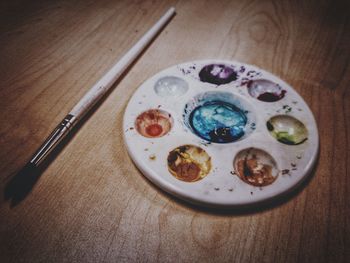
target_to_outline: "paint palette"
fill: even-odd
[[[288,191],[298,185],[309,173],[316,160],[319,144],[318,132],[315,120],[308,106],[292,87],[277,77],[254,66],[229,61],[207,60],[184,63],[168,68],[151,77],[138,88],[130,100],[125,112],[123,125],[125,142],[131,158],[143,174],[156,185],[169,193],[189,202],[209,206],[231,207],[250,204],[272,198]]]

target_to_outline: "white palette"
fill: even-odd
[[[138,88],[130,100],[125,112],[123,125],[125,142],[129,153],[135,164],[148,179],[167,192],[189,202],[209,206],[231,207],[245,205],[258,202],[272,198],[288,191],[299,184],[310,172],[316,160],[319,146],[317,126],[312,113],[306,103],[296,91],[286,83],[277,77],[257,67],[236,62],[215,60],[205,60],[185,63],[171,67],[160,72],[149,79]],[[191,112],[201,105],[201,100],[210,101],[211,96],[238,107],[247,117],[243,135],[229,143],[222,143],[212,142],[196,134],[195,129],[190,122]],[[185,145],[190,145],[199,147],[205,151],[210,158],[210,164],[205,168],[209,170],[207,175],[189,182],[178,179],[170,170],[168,166],[169,154],[176,148]],[[206,66],[211,64],[224,65],[235,70],[236,79],[228,83],[219,85],[201,81],[198,73]],[[147,137],[140,134],[136,120],[143,113],[152,109],[170,119],[168,133],[164,130],[160,131],[158,126],[154,126]],[[260,89],[259,85],[253,87],[254,83],[258,84],[260,79],[272,81],[278,85],[280,94],[283,98],[274,102],[267,102],[257,99]],[[253,185],[248,182],[256,175],[245,168],[244,173],[237,166],[238,162],[245,167],[251,168],[255,172],[259,168],[274,175],[273,183]],[[285,131],[279,131],[279,119],[282,115],[282,125],[285,120],[287,124],[295,118],[300,121],[301,125],[292,126],[287,131],[293,133],[304,125],[307,131],[307,138],[299,135],[290,137]],[[249,161],[256,148],[258,153],[267,152],[273,159],[268,161],[269,156],[263,156],[256,166]],[[275,137],[271,134],[266,123],[274,116],[278,116],[269,123],[274,125]],[[198,166],[188,166],[190,177],[198,171]],[[180,78],[177,88],[171,85],[172,77]],[[293,137],[299,145],[289,145],[289,139]],[[246,149],[253,149],[249,156],[241,153]],[[239,174],[244,175],[243,181]],[[161,137],[154,136],[160,133]],[[176,166],[175,169],[182,170]]]

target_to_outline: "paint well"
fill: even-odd
[[[151,109],[140,114],[137,118],[135,122],[135,126],[137,130],[142,136],[150,138],[154,138],[161,137],[167,134],[171,130],[173,122],[173,119],[171,115],[165,111],[157,109]]]
[[[274,102],[280,100],[285,96],[286,92],[280,85],[269,80],[263,79],[256,79],[258,80],[253,80],[249,81],[247,87],[248,87],[248,91],[251,96],[261,101],[268,102]]]
[[[183,145],[172,150],[168,155],[167,159],[168,169],[171,174],[176,178],[182,181],[189,182],[194,182],[202,179],[210,173],[211,167],[211,159],[207,152],[201,148],[197,146],[191,145]]]
[[[237,79],[237,73],[232,66],[223,64],[210,64],[205,66],[201,69],[199,73],[199,77],[202,82],[206,82],[217,85],[226,84],[233,81]]]
[[[199,95],[192,100],[185,106],[184,113],[184,119],[185,125],[189,127],[192,132],[201,138],[210,142],[219,143],[230,143],[239,140],[247,134],[251,133],[255,124],[249,117],[248,119],[248,113],[252,118],[252,112],[245,109],[249,106],[245,104],[241,100],[230,93],[226,92],[208,92]],[[250,124],[254,124],[254,125],[248,125],[248,121]]]
[[[196,134],[200,137],[204,139],[212,142],[221,143],[226,143],[233,142],[241,138],[244,134],[245,127],[247,123],[247,117],[243,111],[236,106],[232,104],[222,101],[218,100],[216,101],[209,101],[199,106],[193,110],[190,116],[190,122],[191,126]]]
[[[234,162],[235,174],[243,181],[251,185],[260,187],[261,186],[266,186],[272,184],[276,179],[279,173],[278,170],[277,165],[274,159],[270,154],[263,150],[255,148],[249,148],[243,150],[239,152],[235,158]]]
[[[284,144],[291,145],[296,145],[304,143],[308,137],[308,132],[305,126],[302,122],[295,118],[291,116],[287,115],[278,115],[271,118],[267,121],[266,126],[270,134],[278,141]]]
[[[184,94],[188,91],[189,87],[188,83],[183,79],[178,77],[172,76],[161,77],[155,84],[154,87],[156,94],[162,97],[173,97],[180,96]]]

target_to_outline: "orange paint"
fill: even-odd
[[[149,136],[153,137],[157,137],[158,136],[162,133],[163,129],[162,129],[161,125],[160,125],[156,123],[157,124],[152,124],[146,127],[146,132]]]

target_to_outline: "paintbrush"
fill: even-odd
[[[30,160],[11,180],[6,186],[4,193],[5,200],[12,198],[12,205],[15,205],[25,198],[25,197],[30,191],[40,176],[39,171],[40,165],[59,144],[69,133],[72,129],[86,114],[107,92],[117,80],[126,70],[132,63],[151,42],[152,40],[161,30],[167,23],[175,13],[175,8],[171,7],[126,53],[120,60],[116,62],[108,72],[90,88],[90,89],[73,108],[64,118],[34,154]]]
[[[165,25],[175,13],[175,8],[172,7],[154,24],[152,28],[141,37],[138,42],[134,44],[122,58],[114,64],[110,70],[98,81],[92,87],[65,117],[62,122],[58,125],[33,156],[29,163],[37,167],[56,146],[69,132],[84,115],[97,103],[129,66],[137,57]]]

